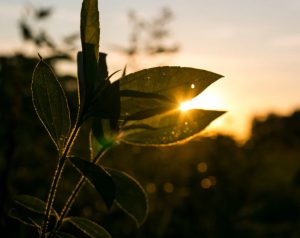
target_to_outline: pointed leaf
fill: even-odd
[[[88,219],[80,217],[69,217],[71,218],[67,218],[66,221],[70,222],[84,233],[90,237],[93,238],[111,238],[111,236],[103,227],[92,221]]]
[[[20,205],[27,208],[29,210],[33,211],[37,213],[43,214],[45,211],[46,203],[38,198],[28,195],[17,195],[14,199],[15,202]]]
[[[20,222],[26,225],[35,227],[40,228],[42,223],[43,223],[44,215],[42,214],[36,213],[27,209],[23,207],[19,207],[17,208],[13,208],[8,212],[8,216],[19,221]]]
[[[201,93],[205,88],[223,76],[207,71],[193,68],[181,67],[157,67],[143,70],[133,73],[121,78],[120,83],[121,109],[121,119],[138,112],[159,107],[165,103],[173,108],[178,106],[179,102],[185,101],[191,99]],[[125,94],[131,91],[131,95],[127,95]],[[174,105],[169,105],[171,101]],[[152,97],[148,97],[152,95]]]
[[[33,103],[36,111],[41,121],[45,127],[58,149],[62,150],[64,146],[70,130],[71,125],[70,116],[67,100],[64,92],[59,82],[56,78],[50,67],[42,60],[37,64],[33,74],[32,85],[32,93]]]
[[[88,161],[75,157],[71,157],[70,159],[74,166],[79,170],[82,175],[86,177],[101,195],[108,209],[110,209],[111,206],[115,198],[115,194],[116,192],[114,183],[111,176],[100,166],[98,166]]]
[[[123,129],[124,133],[123,134],[122,141],[129,143],[138,145],[153,146],[159,146],[175,144],[181,142],[188,141],[196,136],[207,126],[214,120],[220,116],[225,112],[221,111],[200,110],[196,109],[183,112],[178,110],[174,110],[167,113],[149,118],[139,121],[129,121]],[[147,129],[146,124],[148,127]]]
[[[14,198],[15,203],[15,207],[10,210],[9,215],[11,217],[18,220],[23,223],[27,225],[38,227],[41,227],[42,222],[43,222],[46,205],[46,203],[38,198],[28,195],[19,195]],[[53,208],[52,211],[50,219],[50,227],[52,227],[56,222],[58,218],[58,214],[57,213]]]
[[[40,199],[39,198],[28,195],[17,195],[14,199],[14,200],[18,205],[22,206],[31,211],[36,212],[34,213],[44,214],[46,209],[46,203]],[[52,210],[52,214],[58,217],[58,216],[57,212],[53,209]]]
[[[140,184],[132,177],[124,172],[113,169],[107,168],[106,169],[112,177],[116,185],[116,204],[131,217],[135,220],[137,226],[140,226],[145,220],[147,216],[148,210],[148,202],[146,194],[144,190]]]
[[[211,84],[223,76],[209,71],[198,69],[185,67],[171,66],[173,67],[166,66],[161,67],[156,67],[143,70],[130,74],[126,76],[120,80],[120,90],[131,90],[138,91],[146,93],[156,93],[164,96],[174,100],[181,100],[179,101],[190,99],[196,96],[200,93]]]

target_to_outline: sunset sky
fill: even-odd
[[[170,24],[171,40],[180,44],[180,51],[169,59],[165,64],[194,67],[212,71],[225,76],[209,87],[198,100],[200,106],[228,111],[228,113],[213,124],[211,130],[218,127],[223,133],[235,135],[239,139],[243,139],[249,134],[249,126],[253,116],[263,116],[271,112],[286,114],[300,107],[300,32],[300,0],[294,0],[285,1],[279,0],[226,0],[222,1],[216,0],[203,1],[199,0],[147,0],[104,0],[99,2],[100,8],[101,34],[101,51],[108,53],[108,62],[112,70],[123,68],[126,63],[126,58],[119,56],[112,45],[127,46],[130,27],[127,18],[127,11],[133,9],[141,16],[146,18],[155,16],[160,9],[167,6],[174,12],[175,18]],[[20,0],[1,1],[0,2],[0,52],[10,54],[17,51],[28,52],[21,40],[17,26],[18,20],[24,11],[24,6],[30,1]],[[52,35],[58,38],[72,32],[79,32],[79,18],[81,1],[67,0],[55,0],[46,2],[41,0],[30,0],[31,4],[38,6],[53,6],[55,12],[46,25]],[[143,67],[153,67],[153,62],[146,61],[139,66]]]

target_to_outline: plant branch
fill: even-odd
[[[50,189],[47,201],[42,230],[40,237],[45,238],[48,226],[52,208],[54,201],[57,189],[63,170],[67,157],[68,154],[76,137],[77,134],[80,127],[76,124],[70,135],[70,136],[67,141],[66,145],[60,158],[56,169],[54,175]]]
[[[86,180],[85,176],[81,176],[80,180],[77,183],[75,187],[64,206],[59,216],[59,219],[51,233],[49,237],[50,238],[52,238],[55,233],[55,232],[59,230],[62,224],[63,220],[67,214],[70,210],[75,200],[82,188],[86,181]],[[91,162],[97,164],[99,161],[103,156],[107,150],[107,148],[102,148],[97,154]]]

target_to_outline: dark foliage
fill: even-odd
[[[252,135],[244,145],[238,145],[233,139],[223,136],[211,138],[202,138],[181,146],[161,148],[143,148],[126,145],[117,146],[108,153],[102,163],[124,170],[138,179],[149,193],[150,205],[149,220],[137,231],[134,222],[114,206],[109,214],[105,208],[99,195],[86,186],[71,213],[85,216],[101,223],[115,237],[241,237],[245,238],[250,237],[299,237],[300,211],[300,122],[300,112],[298,111],[289,116],[271,115],[264,120],[254,120],[253,124]],[[17,55],[15,56],[1,56],[0,61],[0,146],[1,232],[5,232],[7,237],[32,237],[32,231],[6,216],[15,194],[28,193],[45,199],[52,174],[56,161],[55,150],[39,122],[32,106],[30,88],[31,74],[38,59]],[[74,77],[67,76],[59,79],[65,87],[71,102],[71,108],[76,109],[76,96],[68,85],[74,83]],[[64,174],[65,180],[59,189],[70,190],[77,179],[70,175],[74,168],[67,166]],[[61,193],[55,207],[61,207],[67,195]],[[76,149],[80,152],[80,143]]]

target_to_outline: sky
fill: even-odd
[[[141,16],[146,18],[156,16],[162,7],[168,7],[174,12],[175,18],[170,24],[171,39],[180,44],[180,51],[167,60],[165,64],[193,67],[208,70],[223,75],[221,79],[213,84],[196,99],[198,107],[224,110],[229,111],[209,127],[208,133],[218,130],[226,134],[234,135],[237,139],[242,141],[249,135],[251,122],[254,117],[262,118],[269,113],[278,113],[286,115],[300,107],[300,81],[298,77],[300,73],[300,0],[294,0],[285,1],[279,0],[201,0],[150,0],[112,0],[108,1],[99,1],[101,32],[100,43],[101,51],[108,53],[108,63],[112,70],[123,68],[126,63],[126,59],[119,56],[112,45],[127,45],[130,28],[127,18],[128,10],[134,10]],[[20,0],[0,1],[0,53],[12,54],[17,51],[25,52],[29,46],[23,44],[18,32],[17,23],[24,11],[24,7],[30,1]],[[51,34],[58,38],[72,32],[79,32],[79,17],[81,1],[67,0],[54,0],[46,2],[41,0],[31,0],[30,3],[36,6],[54,6],[54,14],[47,23],[47,28]],[[141,60],[141,67],[151,67],[155,66],[153,61]]]

